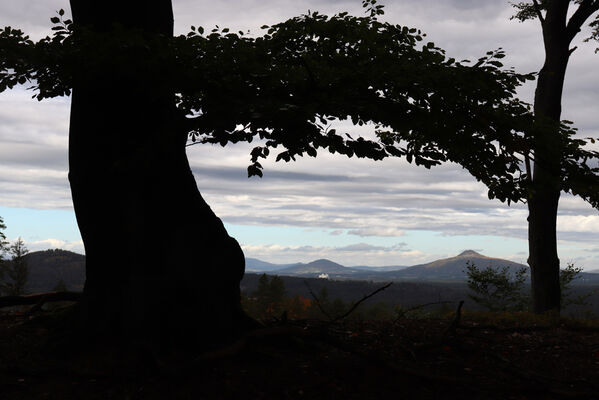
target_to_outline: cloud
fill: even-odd
[[[81,254],[85,254],[84,250],[83,241],[66,241],[59,239],[51,238],[35,241],[25,241],[26,246],[30,252],[51,249],[61,249],[70,251]]]
[[[395,245],[391,246],[381,246],[373,245],[365,243],[357,243],[350,245],[336,248],[336,251],[345,252],[363,252],[378,251],[401,250],[408,244],[405,243],[399,243]]]
[[[247,257],[257,258],[280,264],[300,262],[309,262],[323,257],[346,266],[366,265],[371,266],[396,265],[403,266],[416,264],[434,260],[437,255],[424,254],[422,251],[407,249],[405,243],[399,243],[389,246],[382,246],[365,243],[355,243],[350,245],[340,246],[283,246],[275,244],[261,245],[241,245]]]
[[[401,236],[405,235],[405,231],[390,227],[372,227],[374,228],[354,229],[348,230],[347,234],[361,236],[363,237],[368,236],[377,236],[381,237],[392,236]]]
[[[595,215],[589,215],[585,216],[578,215],[574,216],[558,216],[558,230],[561,232],[594,233],[599,233],[599,216]]]

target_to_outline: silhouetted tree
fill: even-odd
[[[2,267],[3,269],[2,279],[0,279],[0,292],[5,295],[14,296],[24,295],[26,292],[25,288],[28,280],[29,272],[25,256],[27,255],[28,251],[22,239],[19,237],[9,248],[9,254],[12,256],[10,262],[5,262]]]
[[[592,30],[591,36],[587,40],[599,40],[599,0],[536,0],[514,4],[519,12],[513,17],[522,21],[537,19],[541,24],[545,54],[545,61],[539,73],[534,100],[534,111],[537,126],[535,130],[531,148],[527,151],[527,164],[533,158],[533,171],[529,176],[531,189],[528,193],[527,200],[529,212],[528,222],[529,230],[529,257],[528,262],[531,268],[533,305],[534,312],[542,312],[560,309],[560,267],[557,251],[556,219],[560,193],[563,189],[578,195],[597,207],[597,178],[591,174],[571,174],[572,167],[565,158],[570,149],[559,133],[562,93],[567,66],[571,55],[577,49],[570,47],[573,39],[577,36],[586,21],[595,15],[589,24]],[[570,5],[577,5],[572,13],[569,9]]]
[[[0,218],[0,282],[2,282],[4,278],[4,271],[5,259],[6,245],[9,243],[6,241],[6,237],[3,231],[6,227],[2,218],[1,216]],[[0,289],[0,294],[1,296],[2,292]]]
[[[266,274],[262,274],[258,281],[258,285],[256,290],[253,294],[257,308],[257,312],[263,316],[265,315],[270,301],[269,296],[269,279]]]
[[[283,279],[277,275],[274,275],[271,279],[269,286],[270,295],[274,303],[282,303],[286,293],[285,285]]]
[[[255,299],[257,307],[257,313],[262,317],[270,317],[280,315],[285,305],[285,297],[286,291],[283,279],[276,275],[269,278],[266,274],[262,274],[259,279],[257,288],[253,295]]]
[[[0,217],[0,257],[2,256],[5,249],[6,243],[7,245],[6,238],[6,237],[3,231],[6,229],[6,225],[5,225],[2,217]]]

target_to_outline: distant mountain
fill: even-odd
[[[468,261],[482,269],[489,267],[496,268],[507,266],[514,272],[523,267],[528,268],[527,266],[507,260],[485,256],[472,250],[467,250],[454,257],[438,260],[425,264],[408,267],[385,267],[381,268],[369,267],[347,267],[325,259],[321,259],[305,264],[301,263],[286,268],[269,271],[279,275],[313,277],[317,277],[322,274],[327,274],[329,279],[385,281],[398,280],[437,281],[465,281],[467,277],[465,271]]]
[[[266,272],[273,271],[289,267],[297,264],[276,264],[267,262],[257,259],[247,257],[249,258],[245,258],[246,271],[251,272]]]
[[[393,272],[381,273],[388,279],[417,280],[442,281],[463,281],[467,279],[465,271],[468,262],[472,263],[480,269],[484,269],[488,267],[495,268],[500,268],[507,266],[512,271],[516,271],[522,268],[528,269],[528,266],[503,259],[488,257],[471,250],[467,250],[454,257],[439,260],[406,268],[402,270]]]
[[[395,271],[407,268],[409,266],[355,266],[347,267],[326,259],[315,260],[309,263],[276,264],[267,262],[257,259],[248,257],[246,260],[246,271],[251,272],[263,272],[282,271],[291,274],[322,273],[326,273],[323,269],[321,272],[320,268],[328,269],[332,264],[346,268],[343,270],[337,270],[338,273],[346,273],[350,269],[352,274],[355,273],[359,274],[359,272],[354,270],[364,271],[370,273],[391,271]],[[313,270],[309,272],[308,268],[313,268]],[[332,263],[327,267],[326,263]],[[336,271],[328,271],[332,273]]]

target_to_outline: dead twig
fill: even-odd
[[[352,306],[348,311],[340,316],[337,317],[330,322],[336,322],[347,317],[348,316],[363,302],[369,298],[386,289],[391,286],[393,282],[390,282],[385,285],[379,288],[367,295],[366,295]]]
[[[306,280],[304,280],[304,283],[308,289],[317,306],[322,313],[331,321],[334,319],[330,316],[330,315],[323,307],[319,299],[316,295],[312,290],[312,289]]]

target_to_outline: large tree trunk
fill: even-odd
[[[145,54],[140,51],[138,68],[118,63],[119,53],[115,47],[114,65],[76,76],[72,96],[69,148],[69,175],[75,211],[86,252],[86,278],[82,306],[89,331],[128,341],[150,341],[166,346],[230,339],[238,333],[243,316],[240,305],[239,284],[244,272],[244,257],[238,242],[228,235],[223,225],[203,199],[198,190],[185,153],[186,133],[177,128],[180,116],[176,110],[174,93],[165,85],[160,71],[138,70]],[[100,32],[110,30],[113,24],[168,36],[173,34],[173,14],[170,0],[113,0],[98,2],[87,0],[71,0],[74,22]]]
[[[534,103],[534,111],[537,118],[537,128],[535,134],[534,155],[535,159],[532,189],[528,199],[529,253],[528,262],[531,268],[533,308],[535,313],[543,313],[549,311],[560,312],[560,287],[559,278],[560,264],[557,251],[557,214],[561,182],[560,172],[561,144],[558,130],[561,117],[561,100],[566,69],[570,54],[569,47],[570,42],[566,34],[566,18],[568,1],[561,1],[549,6],[543,26],[543,35],[545,47],[545,62],[539,74]]]

